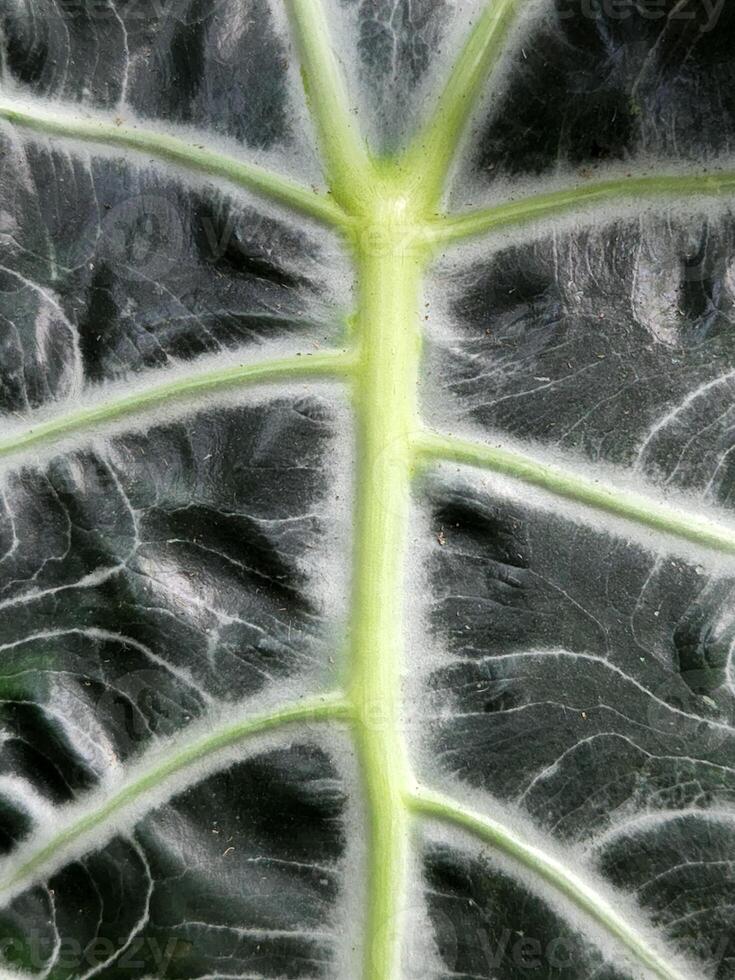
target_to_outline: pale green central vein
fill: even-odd
[[[539,195],[525,197],[489,208],[452,216],[435,221],[427,231],[427,236],[437,244],[448,244],[508,227],[512,227],[581,210],[590,206],[599,207],[616,202],[664,199],[682,199],[694,197],[720,197],[735,194],[735,173],[729,171],[713,172],[704,173],[668,175],[663,174],[649,177],[625,177],[612,180],[596,181]]]
[[[331,720],[349,720],[350,710],[341,694],[328,694],[278,709],[271,714],[256,716],[227,726],[185,746],[173,745],[170,754],[160,759],[97,807],[74,818],[47,843],[28,856],[10,876],[0,883],[0,893],[39,878],[67,849],[105,824],[119,817],[147,795],[160,794],[168,780],[180,773],[248,739],[297,723],[321,723]]]
[[[411,436],[417,425],[416,393],[421,337],[418,325],[419,292],[426,255],[419,259],[410,237],[419,224],[395,173],[379,176],[368,156],[355,125],[339,68],[333,55],[321,0],[288,0],[302,55],[304,81],[334,196],[356,221],[352,241],[357,266],[359,302],[355,333],[360,353],[354,376],[358,453],[352,595],[348,649],[347,687],[354,714],[355,738],[362,772],[367,812],[367,899],[361,980],[391,980],[400,975],[402,907],[408,864],[408,816],[403,799],[411,778],[401,723],[401,677],[403,646],[402,604],[411,478]]]
[[[219,393],[250,385],[274,383],[291,379],[314,379],[336,377],[349,373],[353,362],[349,356],[342,353],[322,353],[222,369],[183,378],[114,400],[91,405],[36,423],[31,422],[11,436],[0,440],[0,459],[12,456],[68,438],[93,432],[126,419],[153,419],[153,409],[177,403],[196,404]]]
[[[401,721],[404,571],[411,479],[411,437],[417,426],[416,401],[421,338],[418,326],[419,295],[423,265],[406,242],[406,202],[395,189],[375,211],[374,222],[386,247],[358,249],[359,295],[358,337],[362,351],[356,375],[356,405],[358,436],[358,460],[353,598],[350,631],[349,693],[355,708],[357,746],[362,766],[368,812],[369,840],[368,895],[363,980],[389,980],[400,975],[402,901],[407,871],[408,828],[403,796],[411,778]]]
[[[424,816],[459,826],[514,859],[540,879],[545,881],[602,927],[610,935],[615,937],[637,962],[644,965],[662,980],[687,980],[686,976],[665,958],[645,935],[630,924],[604,895],[564,866],[556,859],[494,820],[459,806],[455,801],[428,790],[421,790],[407,801],[414,811]]]
[[[415,446],[418,456],[439,461],[451,461],[503,474],[566,499],[705,548],[735,555],[735,529],[656,500],[643,494],[610,488],[601,483],[510,449],[428,433],[418,437]]]
[[[144,127],[121,125],[78,116],[60,106],[54,108],[53,113],[6,101],[0,101],[0,116],[18,126],[51,136],[101,144],[107,147],[119,147],[165,160],[187,169],[215,178],[221,178],[330,225],[343,227],[346,221],[344,213],[332,201],[286,178],[205,147],[188,142],[180,138],[148,130]]]

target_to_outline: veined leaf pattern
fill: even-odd
[[[0,6],[0,947],[2,975],[67,980],[91,977],[515,980],[532,975],[562,980],[734,978],[735,714],[733,679],[733,254],[735,14],[723,4],[538,0],[174,0],[143,5],[136,0],[9,0]]]

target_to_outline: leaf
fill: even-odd
[[[732,387],[733,12],[720,3],[432,2],[341,0],[16,3],[0,9],[0,854],[0,973],[17,978],[399,978],[610,980],[733,978],[735,768]]]

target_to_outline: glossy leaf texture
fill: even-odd
[[[735,242],[732,143],[735,138],[735,12],[721,2],[664,4],[637,0],[208,0],[0,0],[0,966],[6,976],[39,978],[438,980],[735,979],[735,516]]]

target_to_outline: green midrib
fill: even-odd
[[[349,642],[348,690],[354,710],[356,740],[364,778],[369,833],[368,898],[363,969],[363,980],[388,980],[399,975],[400,930],[408,860],[408,816],[403,799],[412,779],[402,731],[403,611],[404,577],[413,457],[412,440],[418,426],[417,393],[421,340],[418,324],[419,296],[424,262],[410,240],[409,203],[398,186],[385,185],[376,199],[374,215],[359,238],[356,253],[359,287],[359,310],[357,328],[360,347],[354,394],[358,439],[358,458],[353,595]]]

